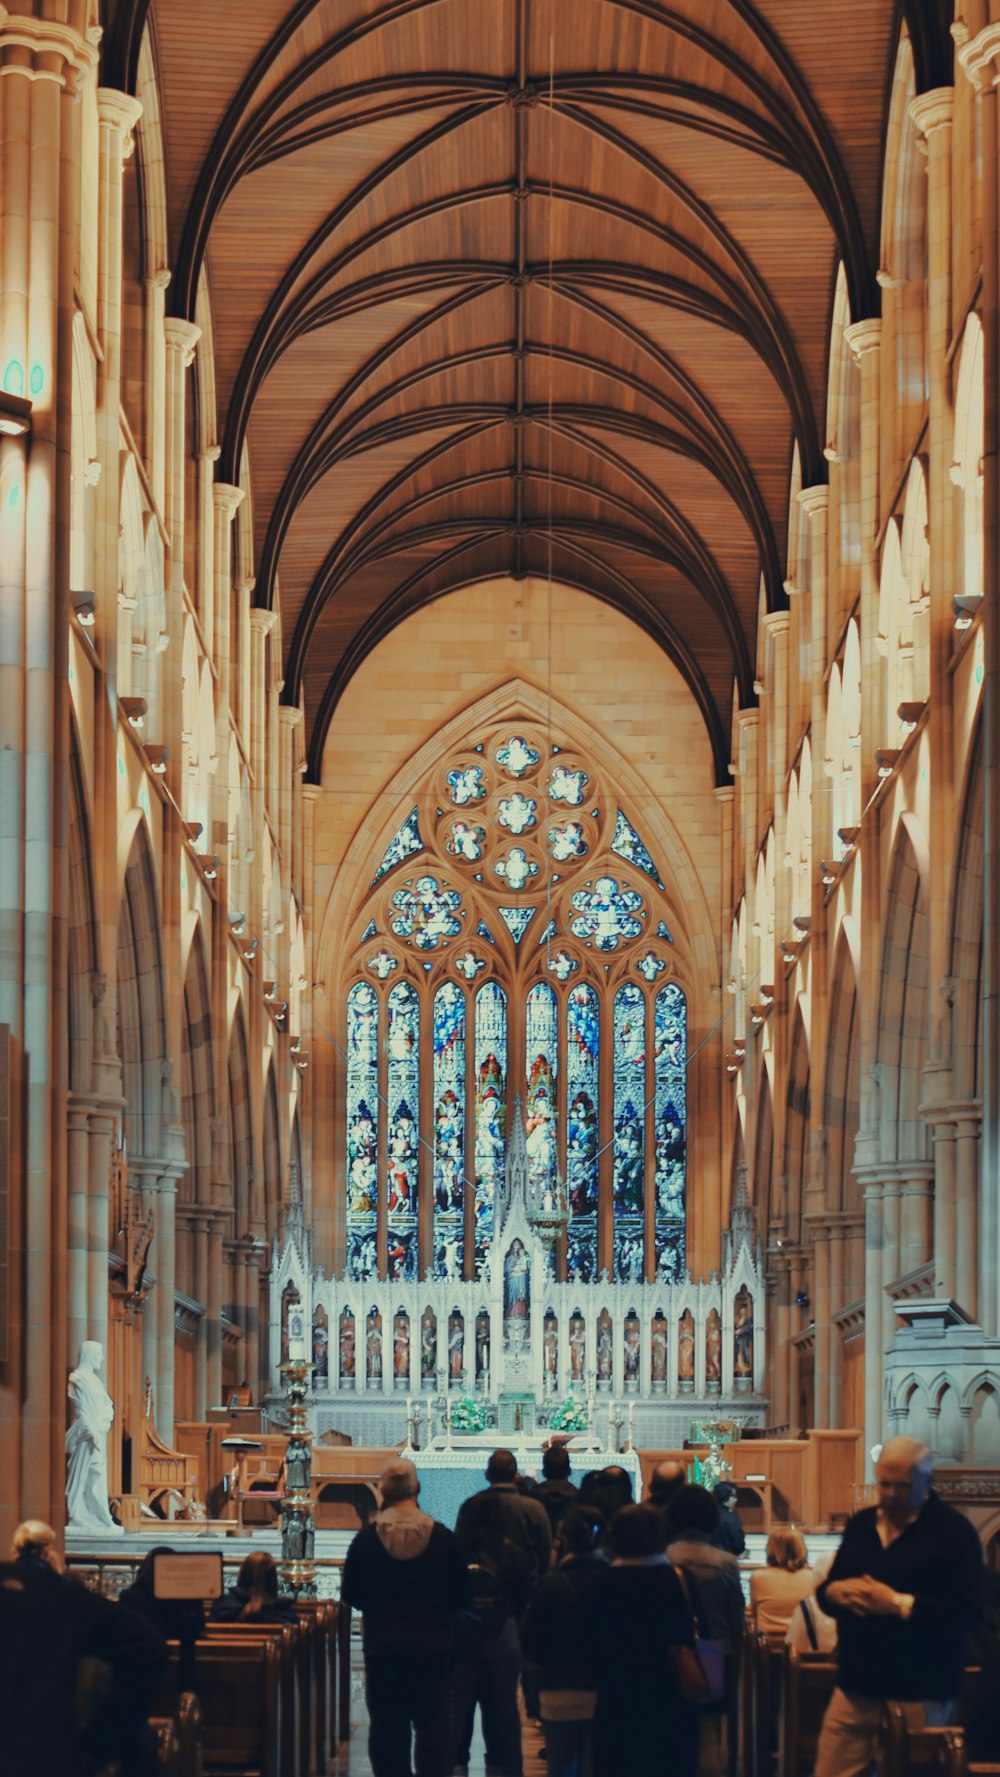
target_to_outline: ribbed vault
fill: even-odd
[[[389,0],[257,0],[241,7],[188,0],[120,0],[108,38],[108,66],[128,82],[144,21],[154,31],[169,155],[173,310],[193,319],[200,275],[207,273],[213,306],[221,477],[236,482],[246,448],[252,471],[258,603],[281,602],[286,701],[305,700],[313,774],[338,697],[368,647],[423,602],[477,580],[551,572],[630,614],[677,663],[699,704],[723,779],[734,681],[742,704],[752,701],[752,650],[762,585],[769,608],[780,603],[789,465],[797,441],[806,485],[823,477],[822,434],[829,310],[837,262],[845,263],[853,317],[874,312],[880,142],[898,14],[885,0]],[[949,47],[936,7],[921,0],[914,43],[923,85],[944,77]]]

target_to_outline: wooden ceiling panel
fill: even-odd
[[[874,274],[886,96],[898,25],[892,0],[499,0],[218,0],[150,0],[163,94],[175,266],[168,299],[176,313],[192,316],[200,270],[210,271],[224,480],[236,479],[243,441],[251,445],[259,601],[281,604],[287,699],[307,696],[312,772],[319,772],[329,711],[369,646],[423,601],[473,577],[552,570],[628,611],[677,662],[706,721],[720,782],[726,777],[732,692],[751,702],[759,584],[771,609],[781,604],[790,458],[797,441],[807,481],[824,478],[825,368],[835,261],[844,259],[855,319],[878,310]],[[149,0],[119,0],[138,16]]]

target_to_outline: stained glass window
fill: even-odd
[[[389,993],[387,1039],[388,1056],[386,1201],[388,1229],[387,1263],[390,1280],[417,1276],[417,1222],[419,1202],[419,1141],[420,1007],[417,992],[409,982],[401,982]]]
[[[464,1158],[466,1070],[466,1003],[463,991],[453,982],[444,982],[434,998],[434,1212],[433,1227],[434,1271],[438,1276],[460,1277],[464,1260]]]
[[[654,1021],[655,1257],[657,1273],[668,1281],[682,1277],[685,1263],[687,1007],[685,997],[677,982],[668,982],[656,996]]]
[[[374,887],[390,870],[410,856],[424,849],[424,843],[419,830],[418,809],[415,807],[393,836],[370,886]]]
[[[475,1260],[477,1272],[486,1258],[493,1232],[495,1198],[503,1184],[506,1153],[507,1011],[507,995],[497,983],[489,982],[481,987],[476,997],[475,1020],[476,1116],[475,1147]]]
[[[685,938],[674,952],[664,888],[655,860],[603,770],[566,752],[525,717],[521,731],[507,725],[470,735],[452,755],[430,766],[353,917],[364,935],[353,957],[346,1004],[346,1263],[350,1276],[415,1277],[424,1251],[431,1276],[456,1279],[483,1271],[503,1198],[510,1101],[521,1094],[531,1187],[564,1178],[569,1211],[566,1239],[555,1244],[556,1276],[589,1280],[605,1265],[617,1280],[682,1276],[685,1262],[687,1007],[671,961],[684,973]],[[415,850],[423,851],[418,874],[394,869]]]
[[[377,1267],[378,1131],[378,997],[372,985],[361,981],[352,988],[348,997],[347,1092],[347,1274],[357,1280],[375,1274]]]
[[[567,1082],[566,1191],[571,1218],[568,1239],[568,1273],[586,1282],[597,1274],[598,1155],[599,1137],[599,1041],[600,1017],[598,996],[594,987],[582,983],[570,990],[567,999],[567,1029],[566,1062]]]
[[[630,983],[622,986],[614,997],[613,1203],[614,1209],[614,1252],[615,1276],[621,1279],[637,1279],[642,1276],[644,1257],[644,1228],[645,1180],[644,1173],[646,1072],[645,1031],[646,1000],[642,989]]]
[[[526,1006],[525,1047],[526,1089],[525,1093],[526,1135],[530,1187],[544,1193],[554,1186],[557,1164],[556,1137],[558,1050],[557,1005],[555,991],[546,983],[538,983],[528,992]]]

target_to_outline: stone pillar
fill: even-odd
[[[86,1097],[70,1093],[68,1100],[67,1172],[68,1184],[68,1347],[71,1355],[78,1353],[80,1344],[89,1337],[88,1295],[89,1195],[90,1178],[89,1161],[89,1109]]]
[[[1000,611],[996,591],[1000,578],[1000,376],[1000,176],[996,88],[1000,72],[1000,22],[992,22],[958,50],[958,61],[978,92],[981,153],[982,280],[979,310],[983,330],[984,424],[983,484],[984,584],[987,591],[983,606],[984,673],[982,695],[982,747],[984,787],[983,881],[982,1084],[982,1137],[978,1237],[977,1319],[990,1339],[999,1332],[998,1279],[1000,1228],[997,1182],[1000,1171],[1000,933],[996,927],[1000,912]]]
[[[883,1342],[883,1302],[881,1257],[883,1226],[882,1185],[876,1178],[864,1180],[866,1266],[865,1275],[865,1459],[866,1475],[871,1476],[870,1449],[881,1440],[884,1347]]]
[[[956,1105],[955,1143],[955,1298],[968,1314],[979,1320],[977,1285],[979,1275],[977,1245],[978,1200],[980,1181],[980,1106],[973,1104],[964,1107]]]
[[[133,149],[132,132],[143,110],[139,101],[122,92],[100,87],[97,93],[99,125],[98,267],[96,329],[102,355],[97,365],[96,426],[100,475],[96,492],[96,530],[94,559],[98,582],[96,589],[106,647],[103,656],[105,674],[115,683],[118,562],[119,558],[122,314],[123,282],[123,184],[125,164]]]
[[[830,1295],[830,1228],[816,1226],[813,1230],[815,1273],[813,1306],[815,1326],[815,1424],[817,1428],[828,1428],[830,1424],[830,1390],[829,1339],[831,1304]]]
[[[192,1272],[194,1295],[200,1311],[194,1334],[194,1416],[197,1421],[205,1420],[207,1400],[206,1373],[208,1270],[208,1219],[205,1210],[192,1208],[187,1211],[185,1218],[190,1231],[193,1257]]]
[[[172,1442],[174,1422],[175,1312],[176,1276],[176,1240],[175,1217],[178,1182],[183,1169],[167,1166],[158,1176],[156,1188],[156,1352],[154,1414],[157,1433],[168,1444]]]
[[[887,1291],[900,1275],[899,1251],[900,1247],[901,1200],[900,1179],[894,1175],[883,1179],[882,1198],[882,1242],[881,1265],[882,1299],[882,1355],[889,1351],[895,1337],[896,1325],[895,1302]]]
[[[932,1189],[934,1176],[932,1164],[909,1163],[905,1168],[905,1177],[902,1183],[900,1205],[900,1228],[899,1275],[903,1277],[926,1263],[931,1256],[930,1230]]]
[[[831,1226],[829,1235],[830,1273],[829,1287],[830,1295],[829,1328],[828,1388],[830,1412],[829,1425],[835,1427],[843,1424],[842,1395],[842,1373],[843,1341],[840,1327],[834,1317],[844,1308],[844,1227],[838,1223]]]
[[[108,1329],[108,1262],[110,1229],[110,1179],[113,1146],[124,1102],[118,1098],[103,1100],[97,1097],[90,1104],[88,1130],[89,1192],[88,1269],[87,1314],[91,1338],[96,1339],[107,1351]]]
[[[934,1182],[933,1223],[934,1295],[941,1298],[953,1298],[956,1294],[956,1283],[955,1124],[944,1106],[937,1105],[928,1119],[933,1147]]]
[[[246,1379],[252,1389],[254,1402],[259,1400],[261,1392],[260,1310],[262,1249],[258,1242],[250,1238],[244,1244],[243,1257],[246,1274],[245,1299],[245,1367]],[[335,1367],[339,1362],[338,1330],[332,1323],[329,1330],[329,1354],[331,1385],[336,1372]],[[417,1337],[419,1350],[419,1327]]]
[[[215,1213],[207,1221],[207,1307],[205,1386],[207,1408],[218,1408],[222,1403],[222,1277],[224,1216]]]

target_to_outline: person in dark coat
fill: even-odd
[[[718,1522],[715,1534],[715,1540],[719,1547],[738,1557],[744,1555],[746,1548],[746,1540],[743,1527],[735,1509],[737,1490],[732,1482],[723,1481],[716,1484],[713,1490],[713,1498],[718,1509]]]
[[[415,1736],[416,1777],[445,1777],[451,1768],[450,1681],[457,1617],[469,1600],[469,1584],[465,1560],[455,1535],[419,1508],[419,1479],[413,1464],[401,1457],[390,1462],[379,1477],[380,1509],[374,1521],[356,1535],[348,1550],[341,1585],[341,1598],[362,1613],[367,1696],[370,1722],[369,1755],[374,1777],[408,1777],[411,1770],[411,1736]]]
[[[927,1447],[914,1438],[896,1437],[885,1442],[876,1466],[878,1504],[851,1517],[828,1577],[815,1593],[821,1609],[836,1619],[838,1683],[826,1711],[817,1748],[816,1777],[845,1777],[871,1767],[885,1701],[909,1702],[910,1712],[928,1726],[946,1726],[955,1720],[963,1678],[966,1636],[979,1628],[982,1614],[983,1551],[974,1527],[961,1514],[944,1503],[932,1489],[932,1459]]]
[[[655,1511],[647,1505],[629,1505],[617,1512],[609,1528],[611,1567],[595,1578],[589,1597],[592,1625],[592,1648],[599,1686],[594,1725],[595,1777],[663,1777],[668,1768],[675,1777],[692,1777],[697,1759],[698,1732],[696,1711],[679,1692],[669,1657],[670,1647],[693,1644],[692,1617],[678,1580],[663,1550],[663,1524]]]
[[[591,1777],[593,1769],[592,1724],[597,1692],[590,1623],[589,1597],[595,1578],[608,1568],[601,1546],[604,1525],[599,1513],[584,1506],[575,1506],[564,1516],[559,1531],[557,1567],[542,1579],[521,1622],[521,1638],[524,1654],[536,1664],[549,1777]]]
[[[267,1551],[256,1551],[246,1557],[240,1567],[236,1585],[212,1603],[211,1614],[212,1622],[246,1622],[261,1625],[297,1625],[298,1619],[293,1600],[279,1595],[277,1567],[272,1556]]]
[[[580,1503],[585,1504],[600,1512],[604,1520],[606,1533],[617,1512],[633,1502],[632,1483],[628,1472],[619,1465],[615,1464],[598,1471],[592,1471],[585,1476],[580,1493]]]
[[[139,1616],[166,1640],[196,1640],[204,1633],[205,1623],[204,1603],[198,1600],[174,1599],[158,1599],[155,1593],[155,1568],[157,1557],[173,1555],[176,1551],[165,1545],[152,1548],[142,1560],[131,1584],[121,1592],[119,1601],[123,1607]]]
[[[667,1511],[667,1558],[681,1572],[688,1586],[701,1635],[719,1644],[726,1657],[728,1702],[735,1701],[736,1657],[743,1631],[744,1603],[737,1557],[715,1542],[719,1513],[714,1499],[703,1486],[693,1484],[682,1487],[673,1497]],[[699,1709],[700,1777],[717,1777],[726,1767],[726,1738],[727,1702],[721,1700],[716,1704],[704,1705]]]
[[[579,1504],[579,1490],[571,1480],[571,1464],[569,1450],[564,1442],[551,1444],[542,1454],[543,1481],[535,1487],[533,1497],[542,1504],[548,1516],[554,1542],[561,1523],[570,1509]]]
[[[160,1635],[117,1605],[53,1570],[46,1561],[20,1560],[0,1565],[0,1767],[5,1777],[84,1777],[84,1773],[116,1760],[124,1777],[155,1777],[155,1743],[147,1725],[165,1662],[166,1650]],[[81,1667],[95,1661],[104,1671],[105,1689],[85,1720],[81,1720]]]

